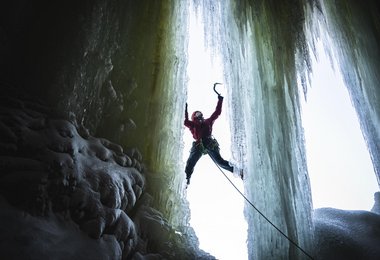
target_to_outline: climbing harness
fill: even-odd
[[[203,155],[208,154],[208,150],[212,150],[216,151],[219,150],[219,144],[215,138],[211,137],[210,137],[208,142],[206,146],[201,139],[197,141],[193,142],[193,146],[197,149],[202,152]]]
[[[288,236],[283,232],[273,223],[251,202],[236,186],[229,178],[220,167],[212,157],[210,156],[213,161],[218,168],[226,178],[232,185],[241,195],[262,217],[270,224],[281,234],[290,242],[306,255],[308,257],[313,260],[314,258],[303,249],[295,242]]]
[[[199,141],[193,142],[193,147],[199,151],[204,155],[207,154],[207,150],[204,146],[202,141],[200,139]]]

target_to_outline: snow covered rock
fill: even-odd
[[[122,147],[104,139],[92,137],[84,131],[81,135],[73,123],[63,119],[52,117],[48,108],[33,102],[29,102],[11,98],[1,98],[0,134],[0,194],[3,198],[2,205],[8,210],[3,210],[1,216],[1,241],[7,241],[10,235],[14,239],[2,244],[1,250],[5,256],[17,258],[18,252],[31,253],[37,259],[44,258],[45,254],[49,255],[55,248],[46,246],[46,241],[52,243],[67,240],[66,246],[78,249],[78,255],[70,249],[72,256],[82,256],[80,246],[74,246],[71,238],[78,237],[73,240],[82,241],[84,246],[91,244],[101,244],[111,250],[108,255],[121,254],[125,257],[132,252],[137,243],[137,233],[130,215],[137,200],[142,194],[144,186],[143,168],[135,151],[129,155],[123,151]],[[83,235],[74,236],[80,230],[87,234],[88,240]],[[15,217],[10,217],[13,211]],[[14,250],[17,248],[26,250]]]
[[[343,210],[331,208],[322,208],[315,210],[314,215],[316,245],[316,253],[317,259],[322,259],[326,260],[333,259],[380,259],[380,215],[368,211],[354,210]]]

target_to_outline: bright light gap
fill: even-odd
[[[210,158],[206,154],[198,161],[191,179],[191,183],[187,190],[187,198],[189,202],[191,211],[191,218],[190,223],[199,238],[200,248],[219,259],[248,259],[246,242],[247,236],[247,224],[244,217],[244,200],[224,177]],[[193,14],[190,19],[189,33],[188,68],[188,101],[189,117],[194,110],[201,110],[206,118],[214,111],[217,103],[217,97],[212,88],[214,82],[223,82],[223,71],[220,59],[216,56],[212,61],[210,52],[205,50],[202,18]],[[224,98],[222,114],[215,122],[213,129],[213,134],[220,144],[221,154],[224,159],[230,160],[232,156],[230,139],[229,124],[227,117],[228,99],[226,95],[225,86],[218,87]],[[187,160],[193,140],[189,130],[185,129],[184,143],[185,141],[184,162]],[[231,178],[242,191],[244,189],[241,180],[233,177],[231,173],[227,172]]]
[[[303,110],[303,121],[305,132],[308,168],[310,178],[314,208],[329,207],[350,210],[370,210],[374,204],[373,195],[378,190],[376,178],[370,157],[361,131],[356,113],[352,105],[341,75],[333,70],[323,48],[322,43],[318,43],[318,49],[319,61],[313,60],[313,75],[311,79],[311,87],[308,91],[307,102],[302,104]]]

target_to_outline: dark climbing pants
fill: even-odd
[[[217,164],[222,168],[227,170],[231,172],[233,172],[233,168],[234,167],[230,166],[229,162],[223,159],[220,154],[219,147],[219,146],[215,139],[209,138],[201,141],[195,142],[193,142],[189,157],[187,161],[185,170],[186,176],[188,180],[191,176],[194,170],[194,168],[199,159],[201,158],[203,154],[208,154],[216,164]]]

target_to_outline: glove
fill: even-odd
[[[223,100],[223,96],[219,95],[218,94],[218,98],[219,100]]]

